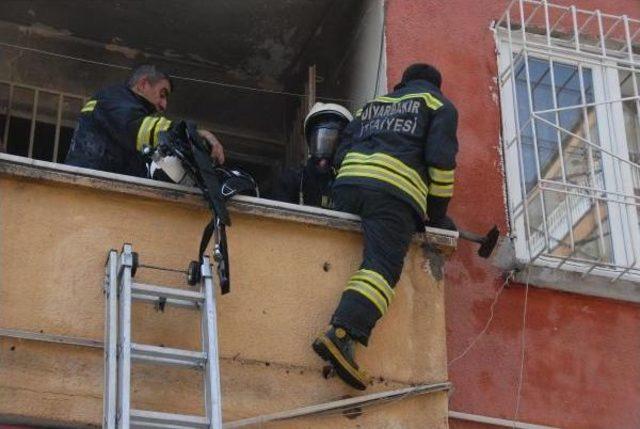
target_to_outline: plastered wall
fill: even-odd
[[[195,256],[202,229],[208,219],[207,211],[194,205],[122,194],[88,187],[0,174],[0,328],[103,340],[104,304],[101,288],[107,251],[130,241],[144,263],[183,270]],[[229,421],[341,399],[362,394],[343,385],[337,378],[326,380],[321,376],[323,363],[313,354],[309,343],[326,325],[348,277],[360,265],[361,235],[356,232],[233,212],[233,226],[228,230],[232,273],[232,292],[218,299],[224,421]],[[103,357],[101,349],[0,337],[0,420],[45,421],[76,425],[99,425],[102,413]],[[378,326],[367,349],[358,349],[358,361],[375,378],[367,393],[447,380],[443,287],[425,272],[422,250],[415,244],[408,254],[396,298],[388,315]],[[365,408],[360,416],[348,419],[340,413],[269,424],[263,427],[402,428],[446,428],[447,394],[443,392],[396,401],[385,406]],[[201,414],[201,372],[135,364],[133,375],[133,407],[151,410]],[[140,343],[190,349],[199,349],[199,315],[192,310],[171,308],[159,313],[149,304],[135,303],[133,311],[133,340]],[[182,275],[139,269],[136,281],[179,286],[185,285]]]
[[[536,288],[517,284],[507,288],[496,298],[504,281],[500,272],[475,254],[477,246],[464,242],[446,265],[447,339],[451,378],[456,388],[451,398],[451,410],[562,428],[640,428],[638,401],[640,395],[640,328],[640,307],[635,304]],[[389,86],[400,80],[404,68],[416,61],[435,64],[443,74],[443,92],[458,107],[460,151],[457,158],[456,189],[449,211],[459,227],[484,233],[497,223],[503,233],[507,231],[500,145],[500,112],[498,99],[496,45],[490,25],[502,15],[509,4],[509,0],[455,1],[423,0],[387,0],[385,17]],[[555,0],[550,3],[636,18],[640,17],[640,3],[636,0]],[[453,421],[452,428],[477,428],[477,424]],[[602,288],[612,288],[608,280],[602,280]],[[526,327],[523,331],[523,314],[526,318]]]

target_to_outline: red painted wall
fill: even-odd
[[[640,428],[640,306],[630,304],[530,287],[528,301],[524,374],[517,420],[566,428]],[[456,189],[451,212],[460,227],[483,232],[496,223],[506,232],[506,220],[499,150],[500,111],[494,79],[497,73],[495,45],[489,24],[501,16],[509,3],[505,0],[386,0],[386,19],[388,75],[390,88],[398,81],[405,67],[414,62],[429,62],[438,66],[443,73],[445,94],[457,105],[460,113],[459,139],[461,144],[456,175]],[[503,291],[495,307],[495,314],[487,332],[466,355],[450,366],[450,378],[456,387],[450,402],[450,410],[509,419],[514,418],[521,362],[521,343],[525,287],[514,285]],[[491,303],[502,282],[499,272],[474,255],[474,247],[462,242],[457,252],[446,266],[448,354],[450,360],[460,355],[480,332],[489,318]],[[640,0],[573,0],[554,3],[640,18]],[[479,426],[452,420],[452,428],[470,428]]]

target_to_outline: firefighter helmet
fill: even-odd
[[[332,158],[338,143],[341,132],[348,123],[353,120],[351,113],[344,107],[338,104],[316,102],[306,117],[304,123],[304,132],[309,151],[310,156],[318,158]]]

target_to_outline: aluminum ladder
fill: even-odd
[[[121,253],[114,250],[109,251],[105,272],[105,345],[103,429],[155,428],[191,428],[222,429],[221,402],[216,306],[212,270],[208,257],[204,258],[201,268],[201,278],[198,291],[186,290],[139,283],[133,281],[138,266],[137,255],[130,244],[124,244]],[[131,409],[131,361],[187,367],[203,368],[204,380],[205,416],[186,415]],[[132,343],[131,330],[132,299],[160,304],[161,308],[165,305],[187,306],[199,310],[201,314],[202,351],[190,351]]]

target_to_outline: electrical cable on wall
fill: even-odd
[[[529,284],[530,274],[530,269],[528,266],[525,287],[525,292],[523,309],[521,339],[521,360],[517,392],[516,397],[516,405],[513,419],[514,427],[518,417],[520,405],[522,385],[523,386],[525,362],[526,342],[526,321],[528,301]]]
[[[498,290],[495,295],[492,303],[490,307],[490,315],[485,325],[481,331],[469,344],[462,353],[447,363],[447,367],[449,367],[459,360],[466,356],[471,349],[475,346],[482,336],[484,336],[487,331],[488,330],[493,319],[497,302],[504,289],[515,276],[515,271],[510,271],[506,273],[506,277],[504,281]]]
[[[173,75],[172,73],[171,77],[177,80],[219,86],[234,89],[242,90],[261,93],[288,96],[302,98],[307,98],[306,94],[260,88],[234,84],[217,81],[195,78],[187,76]],[[111,63],[66,55],[41,49],[17,45],[0,41],[0,46],[25,51],[51,56],[64,59],[123,70],[132,70],[131,67]],[[355,100],[344,98],[340,98],[317,96],[317,99],[321,100],[341,102],[352,102]]]
[[[526,329],[530,271],[528,268],[525,284],[523,311],[522,317],[521,340],[521,355],[517,388],[516,393],[516,403],[512,423],[515,429],[517,426],[522,394],[522,389],[524,382],[524,376],[526,352]],[[477,343],[486,333],[494,317],[496,304],[504,289],[515,276],[515,271],[509,271],[506,276],[505,280],[496,293],[490,308],[490,315],[481,332],[474,338],[460,355],[448,362],[447,367],[451,367],[454,363],[467,355],[474,347]]]

